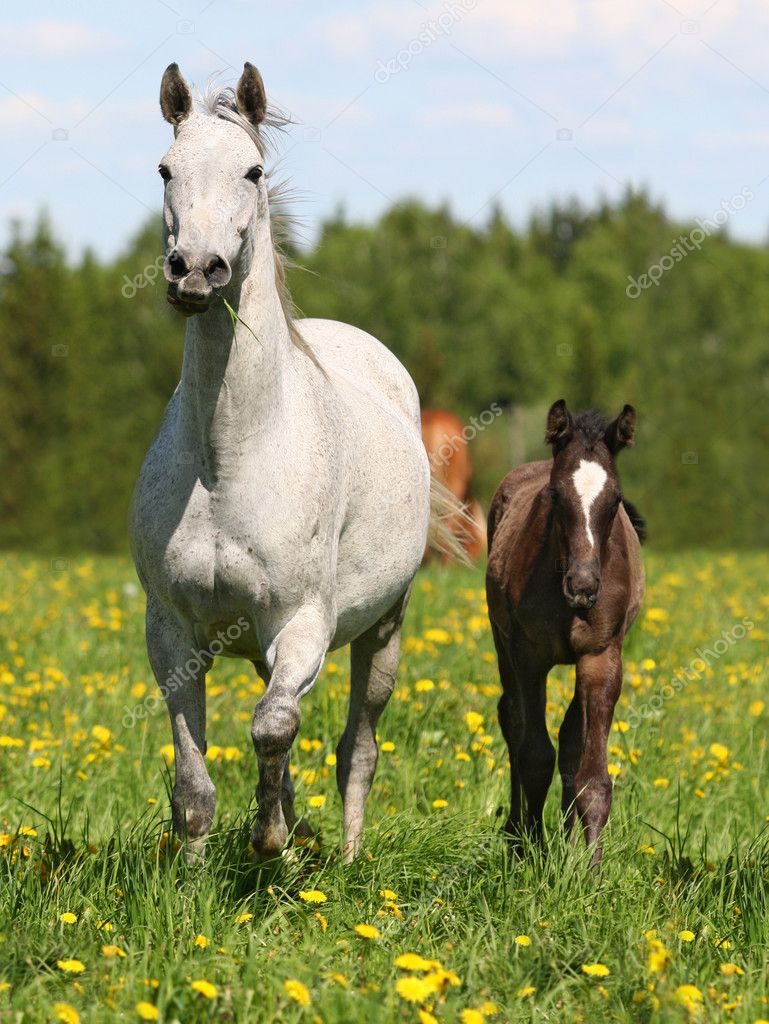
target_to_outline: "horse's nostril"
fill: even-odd
[[[212,255],[208,261],[204,270],[205,276],[212,285],[220,285],[225,284],[229,281],[231,273],[230,267],[227,261],[223,257],[216,255]]]
[[[183,279],[189,272],[189,267],[184,258],[176,249],[168,256],[168,263],[171,273],[175,279]]]

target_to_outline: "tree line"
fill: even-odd
[[[373,333],[400,357],[417,382],[423,405],[449,408],[470,423],[496,402],[505,412],[472,436],[476,495],[486,502],[500,478],[515,461],[548,456],[542,442],[545,409],[560,396],[573,408],[597,407],[609,414],[630,401],[640,413],[636,449],[621,458],[624,490],[648,518],[651,542],[658,546],[757,546],[769,544],[767,451],[769,429],[769,248],[734,242],[718,224],[695,247],[698,225],[677,224],[643,193],[627,193],[620,201],[587,208],[578,203],[553,204],[516,229],[497,208],[480,227],[464,223],[447,208],[401,201],[372,224],[352,223],[340,212],[323,224],[317,242],[309,251],[288,243],[290,288],[301,314],[343,320]],[[159,221],[147,222],[118,258],[108,262],[68,253],[46,216],[30,225],[14,224],[0,260],[0,546],[52,552],[125,550],[128,505],[139,466],[178,378],[185,324],[165,303]]]

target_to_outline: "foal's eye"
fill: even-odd
[[[245,175],[246,179],[254,183],[257,183],[259,179],[263,176],[264,170],[263,166],[257,165],[249,170]]]
[[[171,173],[168,167],[164,164],[160,164],[158,168],[159,173],[164,182],[168,182],[171,178]]]

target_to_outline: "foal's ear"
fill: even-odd
[[[563,446],[571,436],[573,422],[571,414],[567,408],[565,400],[561,399],[553,404],[548,412],[545,442],[557,449]]]
[[[263,81],[260,73],[251,63],[247,62],[244,65],[244,70],[236,88],[236,97],[238,109],[242,116],[255,125],[259,125],[264,120],[267,109],[267,100]]]
[[[636,411],[631,405],[626,404],[617,418],[608,425],[605,435],[605,442],[611,453],[616,454],[625,447],[631,447],[634,442],[634,436],[636,421]]]
[[[177,127],[187,118],[192,109],[192,98],[190,90],[176,63],[172,63],[167,68],[161,81],[160,100],[161,111],[166,121]]]

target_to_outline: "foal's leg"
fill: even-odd
[[[205,764],[206,738],[205,674],[212,661],[209,655],[194,650],[194,645],[171,614],[154,600],[148,599],[146,625],[148,655],[154,673],[165,699],[172,727],[175,758],[175,782],[172,795],[172,815],[175,833],[186,842],[187,862],[193,862],[204,855],[206,840],[213,821],[216,804],[216,793]]]
[[[622,674],[621,651],[616,645],[597,655],[585,655],[577,662],[577,694],[584,722],[584,744],[574,782],[576,793],[576,808],[585,829],[586,842],[594,846],[593,859],[594,866],[600,863],[602,851],[599,841],[600,834],[608,818],[612,800],[612,787],[607,765],[607,745],[615,706],[621,690]]]
[[[512,836],[519,836],[522,828],[522,804],[521,779],[519,771],[519,749],[523,740],[525,719],[522,697],[508,648],[509,641],[492,623],[492,631],[497,654],[499,673],[503,692],[498,703],[498,719],[502,733],[507,745],[510,765],[511,803],[509,815],[504,830]]]
[[[543,827],[543,809],[554,771],[556,754],[547,729],[546,718],[546,694],[547,672],[538,666],[531,665],[521,676],[525,722],[524,738],[518,754],[520,776],[526,798],[526,829],[534,838],[541,839]]]
[[[576,822],[576,797],[575,778],[579,765],[584,743],[584,722],[582,708],[576,693],[566,712],[559,732],[558,749],[558,763],[562,784],[562,800],[561,804],[565,834],[574,841],[575,837],[574,826]]]
[[[376,734],[377,721],[393,691],[399,659],[401,626],[410,594],[410,588],[386,616],[351,643],[351,687],[348,720],[337,749],[337,782],[343,802],[344,859],[351,861],[359,849],[364,819],[364,805],[372,784],[378,757]]]
[[[312,686],[320,670],[329,642],[330,632],[320,611],[309,606],[299,610],[281,631],[274,643],[269,685],[266,692],[255,708],[252,724],[252,737],[259,765],[259,780],[257,788],[258,809],[251,841],[258,856],[268,857],[279,853],[286,843],[293,814],[293,792],[288,775],[290,750],[300,724],[299,700]]]

